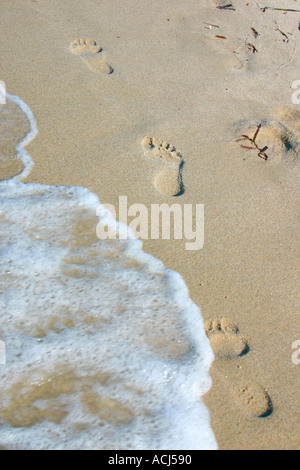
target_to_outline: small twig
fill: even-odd
[[[227,4],[229,5],[221,6],[217,6],[217,9],[226,10],[236,11],[236,10],[233,6],[232,4]]]
[[[240,139],[236,140],[236,142],[246,141],[247,139],[250,143],[251,141],[252,146],[248,146],[241,144],[240,145],[242,148],[251,150],[255,150],[255,149],[259,151],[258,156],[263,159],[266,160],[268,159],[268,155],[265,153],[268,148],[267,146],[260,148],[256,143],[256,139],[260,130],[262,125],[260,124],[259,124],[252,139],[250,137],[246,135],[242,135]]]
[[[269,10],[282,11],[287,12],[296,12],[300,13],[300,10],[290,9],[281,8],[271,7],[265,6],[267,7],[260,7],[260,8],[264,13],[267,10]]]
[[[259,36],[259,33],[252,27],[251,29],[254,35],[255,39]]]
[[[246,44],[253,54],[254,53],[258,53],[258,51],[254,45],[248,42]]]
[[[256,4],[262,14],[262,9],[261,8],[257,2],[256,0],[253,0],[255,4]]]
[[[275,21],[275,25],[277,26],[275,31],[277,31],[283,36],[284,36],[285,39],[284,40],[285,43],[288,43],[289,41],[289,39],[286,33],[285,33],[281,30],[279,29],[277,21]]]
[[[255,142],[256,139],[258,134],[261,127],[261,125],[260,123],[254,135],[253,139],[252,139],[254,144],[256,145]]]
[[[219,28],[219,26],[217,25],[205,22],[202,23],[208,25],[209,28],[206,29],[212,29],[214,27],[215,28]]]

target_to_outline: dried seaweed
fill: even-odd
[[[277,31],[283,35],[285,37],[284,42],[287,43],[289,42],[289,38],[288,38],[287,34],[286,34],[277,27],[276,30]]]
[[[212,29],[214,27],[215,28],[219,28],[219,26],[217,25],[205,22],[202,23],[208,26],[207,30],[208,29]]]
[[[259,124],[252,138],[246,135],[242,135],[240,139],[236,140],[236,142],[248,141],[252,144],[251,146],[242,144],[240,144],[240,147],[249,150],[258,150],[258,156],[263,159],[266,160],[268,159],[268,155],[265,153],[268,148],[267,146],[260,148],[256,143],[256,139],[261,128],[261,124]]]
[[[228,5],[221,6],[217,6],[217,9],[223,10],[227,10],[236,11],[236,10],[233,6],[232,4],[226,4]]]
[[[265,6],[267,7],[260,7],[261,11],[265,12],[267,10],[271,10],[287,12],[296,12],[300,13],[300,10],[291,9],[281,8],[271,7]]]
[[[259,33],[252,27],[251,29],[254,35],[255,39],[259,36]]]
[[[255,46],[251,43],[246,43],[246,44],[252,53],[258,53],[258,51]]]

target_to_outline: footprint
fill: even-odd
[[[247,70],[251,67],[255,57],[255,52],[251,48],[251,46],[246,43],[242,41],[236,41],[232,40],[231,48],[232,54],[231,61],[232,67],[241,70]],[[227,63],[230,64],[230,61]]]
[[[216,358],[223,359],[227,359],[241,356],[245,355],[249,351],[249,347],[246,340],[238,334],[238,330],[237,326],[230,321],[225,318],[220,319],[222,320],[207,320],[205,323],[205,327],[206,333],[210,340],[211,346],[215,354]]]
[[[215,371],[220,381],[225,388],[229,389],[229,395],[235,404],[247,415],[260,418],[269,416],[273,412],[273,407],[271,399],[265,388],[248,374],[246,379],[245,376],[244,367],[238,364],[236,369],[232,371],[232,362],[224,360],[243,356],[249,352],[249,346],[247,342],[239,333],[238,327],[231,321],[223,317],[224,318],[213,320],[207,320],[205,323],[205,331],[210,340],[211,346],[215,354],[216,359],[215,364]]]
[[[288,127],[281,122],[273,119],[263,119],[260,121],[241,121],[234,124],[234,132],[238,140],[243,134],[253,138],[260,123],[261,127],[257,135],[255,142],[260,149],[266,148],[266,153],[268,156],[268,161],[279,162],[283,161],[288,162],[295,162],[299,160],[300,150],[300,143],[295,133],[291,127]],[[239,142],[247,145],[247,142]],[[255,150],[251,150],[255,154]]]
[[[89,54],[94,54],[102,51],[102,47],[97,44],[95,40],[89,39],[77,39],[71,43],[71,49],[73,53],[78,55]]]
[[[258,382],[254,381],[248,381],[235,387],[231,391],[231,396],[235,401],[243,410],[247,414],[249,414],[255,417],[260,417],[260,418],[269,416],[273,412],[273,407],[271,399],[268,393]]]
[[[142,140],[142,144],[145,156],[162,165],[160,169],[154,178],[154,185],[157,190],[162,193],[171,196],[180,196],[184,191],[182,179],[182,169],[184,161],[182,155],[171,145],[155,138],[146,137]]]
[[[243,70],[247,70],[251,67],[255,54],[250,50],[248,45],[243,41],[236,39],[228,37],[227,39],[217,38],[213,45],[215,53],[219,54],[219,59],[223,64],[227,68],[232,69]]]
[[[113,70],[112,66],[103,60],[101,53],[103,48],[95,41],[91,39],[77,39],[72,42],[70,46],[71,52],[75,54],[80,56],[91,70],[98,73],[107,74],[112,74]]]
[[[227,70],[239,70],[241,71],[251,69],[255,61],[256,54],[250,44],[240,39],[232,37],[226,33],[224,33],[220,30],[206,28],[210,31],[203,35],[204,44],[207,49],[211,51],[211,54],[215,55],[219,65],[219,67],[224,68]]]

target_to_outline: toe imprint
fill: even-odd
[[[70,46],[71,50],[74,54],[80,55],[89,54],[94,54],[100,52],[103,48],[97,44],[97,42],[92,39],[76,39],[76,40],[72,42]]]
[[[143,147],[145,156],[152,158],[164,160],[164,161],[178,165],[179,165],[183,162],[182,155],[177,151],[175,147],[166,142],[160,140],[154,137],[154,138],[149,137],[145,137],[142,142]]]

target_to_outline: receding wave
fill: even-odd
[[[17,107],[25,116],[31,127],[16,146],[16,150],[3,158],[20,160],[24,168],[19,173],[3,179],[0,185],[0,338],[6,345],[6,365],[0,365],[0,446],[4,448],[35,449],[214,449],[216,443],[210,424],[208,411],[200,399],[212,384],[208,373],[213,357],[204,329],[199,308],[191,301],[185,284],[179,274],[165,268],[160,261],[142,251],[142,243],[131,234],[127,240],[99,240],[96,235],[100,202],[97,197],[85,188],[22,184],[21,179],[31,170],[32,162],[24,147],[37,133],[36,125],[30,109],[17,97],[9,96],[9,107]],[[1,121],[10,121],[0,108]],[[125,228],[118,224],[117,231]]]

